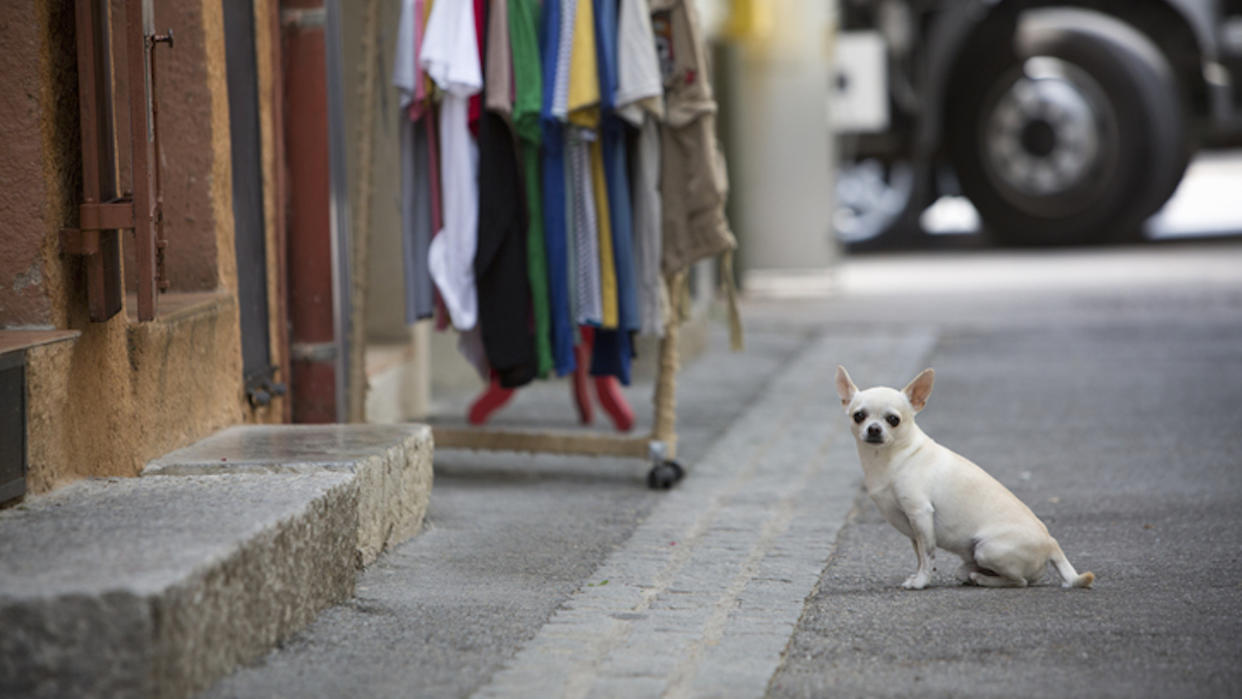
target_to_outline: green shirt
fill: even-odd
[[[535,344],[538,376],[547,376],[553,367],[550,331],[550,316],[548,296],[548,279],[540,185],[541,180],[539,167],[540,113],[542,102],[542,77],[536,30],[539,7],[538,0],[509,0],[508,12],[515,92],[513,115],[514,128],[521,142],[524,165],[524,184],[528,216],[527,251],[527,271],[531,289],[535,324]]]

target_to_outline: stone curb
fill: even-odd
[[[185,696],[204,688],[242,663],[250,662],[309,623],[322,610],[353,595],[357,569],[419,530],[430,497],[432,449],[430,429],[417,425],[336,425],[328,426],[246,426],[230,428],[150,463],[142,478],[83,481],[5,511],[0,520],[0,696]]]
[[[199,442],[152,461],[143,472],[143,476],[228,475],[243,473],[287,474],[326,471],[354,474],[359,489],[357,555],[358,567],[371,564],[381,552],[411,537],[419,530],[428,505],[432,483],[433,442],[430,428],[424,425],[355,425],[247,425],[228,428]]]
[[[226,478],[200,477],[82,481],[1,514],[0,531],[0,696],[43,697],[179,697],[201,689],[237,665],[256,657],[309,622],[320,610],[353,594],[358,488],[347,474],[313,473],[284,477],[277,488],[271,478],[249,474]]]

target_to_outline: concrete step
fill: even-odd
[[[186,696],[263,653],[310,622],[321,609],[352,596],[357,569],[419,530],[431,490],[431,431],[421,425],[349,426],[247,426],[231,428],[151,463],[141,478],[82,481],[0,512],[0,696]]]
[[[412,536],[419,528],[429,500],[432,478],[432,437],[428,426],[404,424],[384,425],[352,425],[256,425],[231,427],[199,442],[152,461],[143,472],[143,476],[223,475],[245,473],[285,474],[324,471],[354,474],[358,488],[357,565],[369,565],[384,549]]]

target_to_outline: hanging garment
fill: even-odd
[[[619,62],[617,12],[616,0],[595,0],[598,58],[600,72],[602,119],[600,132],[603,170],[606,178],[618,311],[618,327],[627,330],[637,330],[640,326],[638,314],[634,272],[632,218],[626,154],[625,127],[615,110],[614,96],[617,91]]]
[[[676,273],[699,260],[733,250],[737,245],[724,215],[727,180],[723,159],[717,146],[715,131],[716,104],[707,78],[703,44],[694,3],[690,0],[651,0],[653,29],[660,55],[665,93],[666,122],[661,132],[661,189],[663,236],[662,266],[666,274]]]
[[[514,81],[513,123],[520,142],[523,171],[523,184],[527,213],[527,268],[533,309],[537,376],[545,376],[553,369],[552,333],[550,325],[549,285],[543,214],[539,148],[541,143],[540,116],[543,91],[537,32],[539,0],[509,0],[509,31]]]
[[[427,134],[422,124],[405,119],[399,119],[399,137],[401,180],[401,202],[403,257],[403,265],[405,280],[405,321],[408,326],[433,315],[434,293],[428,258],[432,235],[430,173]]]
[[[573,18],[567,101],[569,127],[567,134],[568,177],[567,181],[568,215],[571,249],[570,255],[573,317],[577,324],[600,325],[603,321],[603,303],[600,286],[601,279],[599,229],[599,214],[592,175],[590,144],[596,137],[594,130],[599,122],[599,85],[592,0],[570,0],[573,4]]]
[[[440,165],[439,111],[436,101],[440,96],[440,91],[431,76],[422,69],[421,50],[435,0],[416,0],[416,8],[422,2],[422,23],[419,35],[416,73],[421,73],[422,77],[417,84],[415,102],[410,105],[410,118],[428,117],[420,119],[427,135],[430,182],[432,240],[444,230],[442,180]],[[434,328],[443,333],[451,327],[449,313],[441,292],[434,289]]]
[[[490,0],[488,7],[486,41],[484,61],[485,70],[484,109],[493,111],[507,119],[511,117],[514,100],[514,84],[511,54],[509,20],[510,0]]]
[[[431,215],[432,241],[444,230],[444,223],[441,170],[440,166],[439,109],[429,101],[425,117],[420,120],[424,125],[427,137],[430,178]],[[435,330],[442,332],[451,327],[448,310],[441,293],[435,289]],[[428,253],[430,267],[430,249]]]
[[[477,321],[477,300],[473,270],[477,241],[478,194],[478,152],[468,130],[468,99],[482,89],[483,85],[472,2],[441,0],[432,9],[420,55],[422,66],[444,93],[440,109],[440,156],[443,205],[443,229],[431,242],[429,257],[431,274],[443,298],[454,326],[460,331],[472,329]]]
[[[483,57],[485,49],[486,0],[448,0],[453,3],[472,4],[471,15],[474,27],[474,45],[476,49],[478,64],[482,73]],[[480,91],[470,94],[468,101],[468,126],[471,134],[477,137],[479,121],[483,111],[483,98],[482,87]]]
[[[663,337],[665,324],[670,317],[671,307],[666,286],[663,282],[662,259],[662,208],[660,196],[660,125],[648,114],[643,121],[632,150],[635,160],[631,175],[635,253],[635,262],[642,333]]]
[[[629,176],[629,194],[631,198],[635,306],[639,328],[643,334],[662,336],[669,306],[661,268],[662,242],[661,230],[659,120],[664,117],[663,86],[647,0],[620,0],[618,27],[618,66],[615,99],[616,114],[638,130],[637,135],[630,135],[631,146],[627,149],[633,160]]]
[[[482,339],[480,328],[476,326],[470,330],[458,332],[456,347],[459,353],[475,370],[479,378],[486,382],[490,379],[490,369]]]
[[[622,122],[614,115],[607,115],[602,128],[602,158],[607,187],[615,263],[618,307],[618,327],[628,330],[639,330],[641,323],[638,308],[631,200],[626,149],[626,133]]]
[[[666,274],[672,274],[702,259],[713,257],[734,249],[736,243],[724,214],[727,180],[723,159],[715,146],[715,119],[713,114],[705,114],[681,128],[666,124],[661,131],[661,201],[663,236],[662,266]]]
[[[554,369],[560,377],[572,373],[576,367],[574,351],[574,328],[571,297],[567,209],[564,117],[567,113],[568,69],[571,44],[565,26],[572,30],[572,14],[566,17],[566,8],[572,13],[574,0],[544,0],[541,20],[542,36],[541,55],[543,92],[541,97],[542,175],[542,205],[547,266],[549,319]],[[562,110],[558,118],[558,101]]]
[[[416,99],[426,100],[422,103],[430,108],[438,97],[438,89],[434,80],[421,68],[421,47],[426,31],[435,0],[415,0],[417,6],[422,5],[422,21],[418,44],[419,52],[416,56],[417,71],[423,75],[416,93]],[[414,111],[417,106],[411,105],[411,118],[418,118],[419,114]]]
[[[568,119],[571,124],[590,129],[597,128],[599,121],[599,107],[600,91],[595,36],[595,26],[593,0],[577,0],[573,28],[568,94]]]
[[[574,335],[575,357],[581,359],[581,354],[576,347],[581,341],[578,321],[580,304],[577,253],[578,246],[575,241],[575,223],[579,218],[578,212],[581,208],[581,202],[576,194],[581,178],[577,176],[573,164],[573,150],[571,149],[570,136],[575,127],[566,126],[564,150],[565,164],[564,176],[565,206],[565,218],[567,229],[568,244],[567,248],[568,280],[570,300],[571,325]]]
[[[417,120],[422,112],[410,111],[416,107],[422,109],[427,95],[422,71],[417,63],[424,27],[422,12],[424,3],[420,0],[402,0],[395,50],[392,81],[398,92],[400,109],[407,112],[406,116],[408,120]]]
[[[401,181],[400,192],[402,223],[403,265],[405,288],[405,323],[410,324],[433,315],[434,291],[427,260],[432,231],[431,210],[431,176],[427,132],[418,120],[426,110],[426,92],[421,70],[417,68],[417,56],[423,28],[422,0],[404,0],[398,27],[397,47],[393,70],[393,83],[399,93],[399,113],[398,122]]]
[[[625,146],[625,125],[615,111],[618,80],[618,9],[615,0],[594,0],[597,57],[601,99],[600,139],[593,148],[594,164],[598,164],[597,183],[602,193],[597,197],[607,203],[601,207],[601,284],[604,301],[604,327],[595,334],[590,371],[594,376],[610,375],[629,385],[633,352],[630,334],[640,327],[635,287],[632,228]],[[616,315],[611,315],[610,304],[615,305]]]
[[[619,326],[618,265],[614,248],[614,214],[606,176],[602,139],[604,135],[602,124],[611,118],[612,92],[615,82],[616,46],[616,4],[592,0],[592,29],[595,54],[597,92],[600,96],[597,108],[597,125],[600,129],[590,147],[591,174],[597,214],[600,257],[600,278],[602,309],[601,328],[614,329]]]
[[[530,314],[531,298],[527,264],[526,229],[526,211],[520,189],[520,177],[514,142],[504,119],[496,113],[486,109],[479,124],[479,151],[480,157],[478,246],[474,266],[479,302],[479,325],[488,362],[497,375],[502,387],[515,388],[530,382],[537,374]]]
[[[567,130],[567,194],[569,201],[570,219],[569,223],[574,292],[574,319],[576,323],[597,326],[602,325],[603,313],[600,280],[600,261],[598,224],[590,155],[590,143],[595,135],[592,131],[570,126]]]
[[[542,123],[542,196],[548,287],[549,317],[554,367],[559,377],[573,372],[575,368],[572,287],[570,283],[570,253],[566,182],[568,170],[566,166],[567,155],[564,126],[553,118]]]
[[[614,95],[614,102],[617,113],[635,127],[640,127],[645,114],[649,113],[659,119],[664,117],[663,83],[656,51],[648,0],[620,0],[618,15],[618,48],[617,83]]]
[[[553,86],[550,115],[563,122],[568,118],[570,67],[573,51],[574,31],[578,0],[544,0],[545,13],[555,12],[556,26],[545,26],[550,45],[542,58],[545,68],[545,83]]]
[[[402,10],[399,18],[398,33],[393,68],[393,85],[398,89],[400,107],[407,112],[404,116],[413,121],[417,121],[428,111],[431,95],[430,80],[422,69],[420,62],[420,52],[426,27],[427,12],[430,7],[430,0],[402,0]]]
[[[513,102],[513,120],[516,133],[521,140],[538,143],[541,139],[540,121],[544,100],[544,87],[548,84],[543,73],[544,69],[540,59],[539,31],[540,23],[540,0],[509,0],[509,36],[514,87]]]
[[[527,261],[525,200],[522,195],[516,144],[504,116],[488,108],[481,117],[478,128],[479,168],[478,238],[474,269],[478,298],[479,329],[487,360],[501,387],[515,388],[525,385],[535,378],[537,371],[530,315],[531,297]],[[490,49],[496,42],[492,31],[501,31],[507,37],[509,32],[507,19],[500,27],[489,21],[486,41]],[[508,52],[498,53],[489,49],[484,73],[492,75],[491,60],[510,62]]]
[[[599,137],[589,142],[589,162],[592,198],[596,217],[596,233],[599,256],[599,281],[601,305],[600,328],[615,329],[618,325],[617,273],[612,241],[612,230],[607,183],[604,175],[603,156]]]
[[[617,378],[623,385],[630,386],[632,359],[634,355],[632,333],[624,330],[614,330],[596,329],[594,335],[589,373],[594,376],[611,376]]]

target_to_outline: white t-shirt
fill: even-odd
[[[478,52],[478,41],[475,31],[473,4],[468,0],[448,0],[433,4],[422,41],[420,60],[423,68],[442,90],[457,96],[468,97],[481,91],[483,87],[483,77]]]
[[[440,110],[440,157],[443,205],[443,229],[432,240],[429,253],[430,271],[448,310],[453,326],[461,332],[473,328],[477,322],[477,300],[473,266],[477,243],[478,189],[478,152],[468,128],[468,98],[482,90],[483,78],[479,58],[472,3],[468,0],[442,0],[433,5],[421,46],[420,61],[425,71],[445,92]]]
[[[663,86],[650,16],[650,8],[647,0],[620,0],[618,23],[618,77],[614,101],[618,115],[636,126],[641,126],[644,108],[658,118],[663,116]]]
[[[618,83],[614,98],[617,114],[640,130],[630,181],[635,272],[642,333],[662,337],[669,306],[661,269],[662,244],[660,182],[660,135],[657,120],[663,119],[663,83],[651,20],[649,0],[620,0],[618,24]]]

